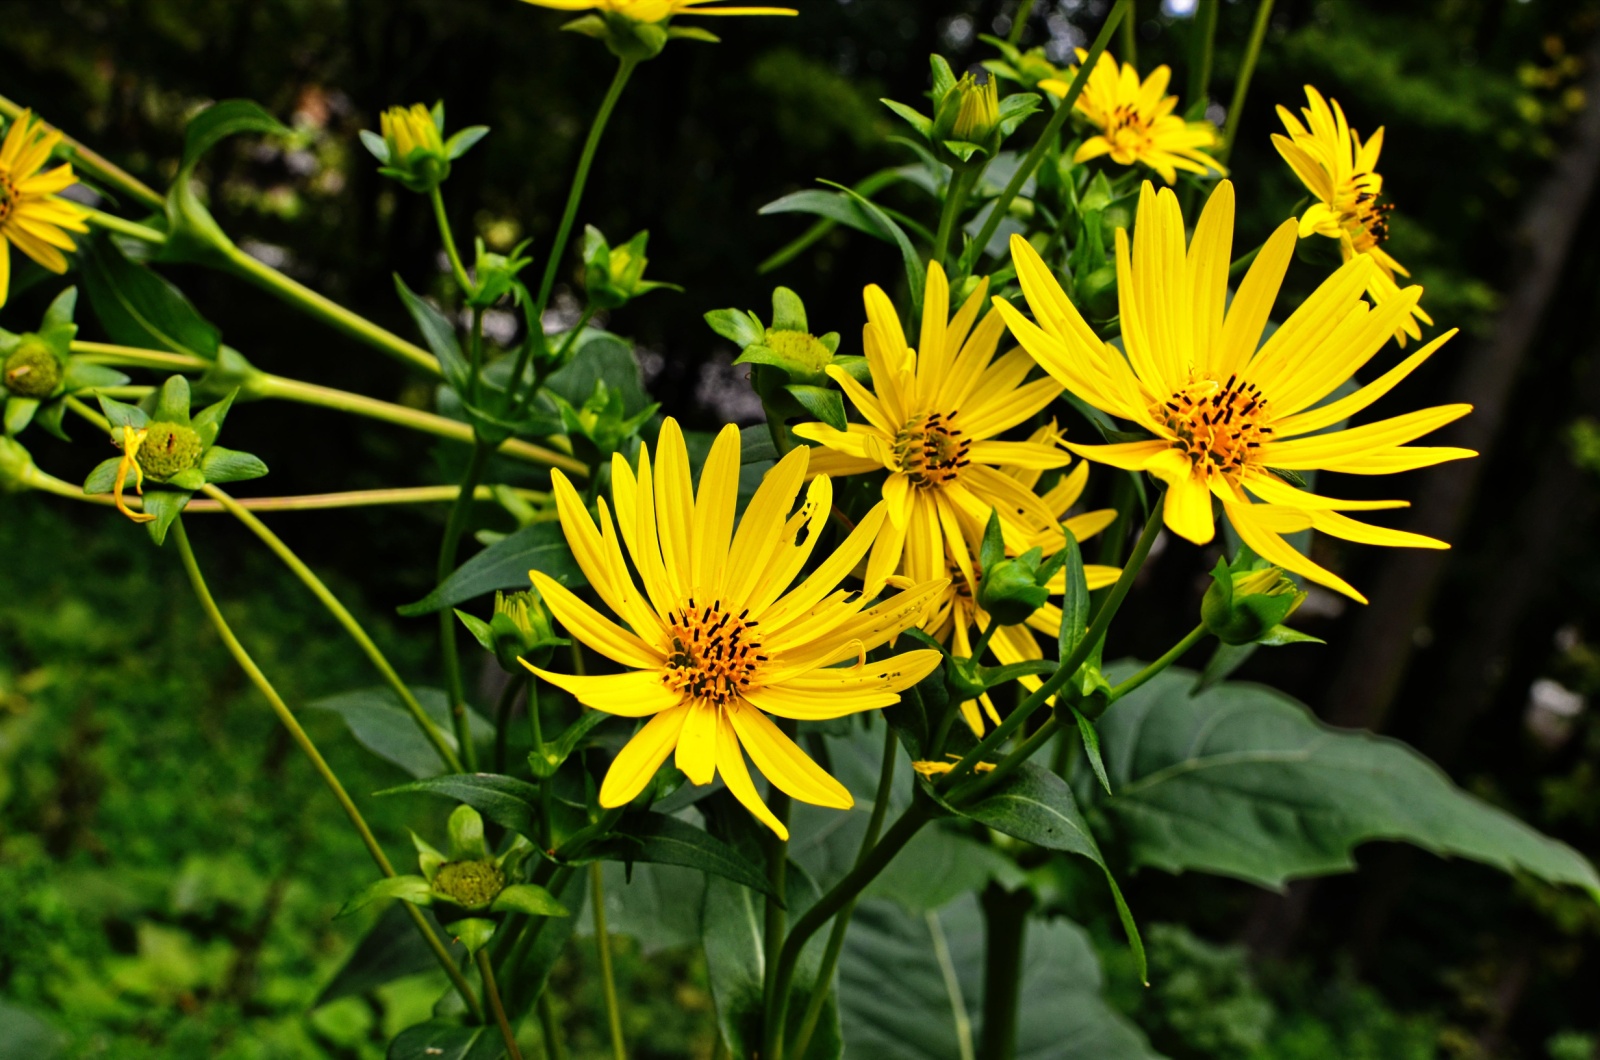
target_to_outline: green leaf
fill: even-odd
[[[595,392],[595,383],[603,380],[609,389],[620,393],[625,416],[636,416],[653,402],[644,388],[637,360],[630,344],[618,336],[595,329],[588,329],[577,342],[572,361],[551,375],[545,382],[545,389],[560,395],[575,407],[580,407]],[[547,408],[550,404],[546,395],[540,395]]]
[[[86,390],[123,386],[131,380],[126,374],[108,366],[88,364],[75,358],[69,361],[64,371],[62,383],[65,391],[74,393]]]
[[[663,950],[698,945],[701,935],[700,917],[707,877],[695,869],[646,863],[625,866],[615,861],[602,864],[608,931],[635,938],[646,957]],[[592,918],[584,917],[575,926],[578,935],[593,935]]]
[[[1065,539],[1064,551],[1066,556],[1064,567],[1065,587],[1061,601],[1062,621],[1058,637],[1058,659],[1064,661],[1075,651],[1087,633],[1090,599],[1080,547],[1072,532],[1063,528]]]
[[[578,923],[585,904],[588,898],[588,872],[572,872],[554,897],[570,912],[570,916],[542,918],[533,922],[537,935],[525,960],[501,980],[509,1017],[514,1024],[531,1008],[539,992],[543,990],[552,970],[565,951]]]
[[[177,288],[147,267],[128,260],[110,237],[79,241],[84,282],[93,311],[113,342],[131,346],[182,353],[210,360],[216,358],[220,343],[220,331],[204,319]]]
[[[996,509],[991,508],[982,539],[979,554],[980,571],[987,573],[1005,557],[1005,550],[1000,519]]]
[[[452,387],[459,392],[465,393],[469,382],[470,366],[462,352],[454,326],[442,312],[412,292],[399,275],[393,277],[397,293],[422,335],[426,344],[439,360],[443,372]]]
[[[1098,732],[1094,724],[1071,704],[1065,704],[1072,713],[1081,739],[1084,752],[1101,787],[1108,795],[1113,793],[1103,759]]]
[[[839,189],[857,203],[861,208],[901,250],[913,310],[912,315],[914,319],[920,316],[925,278],[925,269],[920,256],[901,227],[878,206],[850,188],[827,181],[823,182]]]
[[[54,1060],[65,1048],[67,1036],[40,1017],[30,1011],[0,999],[0,1060]]]
[[[113,492],[116,476],[121,464],[121,457],[112,457],[103,461],[94,468],[86,479],[83,488],[86,495],[107,494]]]
[[[1008,889],[1018,889],[1026,883],[1026,877],[1015,861],[995,848],[935,823],[920,831],[867,888],[863,897],[893,900],[908,912],[919,915],[939,909],[963,895],[979,891],[993,879]]]
[[[521,528],[468,560],[425,598],[397,609],[406,618],[428,614],[498,589],[528,588],[528,570],[537,569],[569,587],[583,584],[583,576],[572,555],[562,531],[556,522],[539,522]]]
[[[1398,740],[1324,727],[1303,704],[1266,687],[1228,682],[1191,697],[1194,673],[1174,667],[1123,698],[1099,723],[1117,795],[1103,804],[1127,838],[1132,861],[1177,873],[1196,869],[1275,888],[1292,879],[1353,870],[1356,845],[1378,839],[1407,841],[1439,854],[1465,857],[1503,870],[1526,872],[1549,882],[1579,885],[1600,900],[1600,878],[1584,856],[1454,785],[1438,767]],[[1135,664],[1118,664],[1121,678],[1134,672]]]
[[[614,717],[601,711],[587,710],[563,730],[557,739],[546,743],[542,752],[529,752],[529,763],[532,774],[541,778],[552,776],[563,762],[575,751],[580,743],[593,729]]]
[[[21,432],[32,420],[41,403],[36,399],[22,397],[15,395],[9,395],[4,402],[3,424],[5,434],[13,436]]]
[[[382,164],[387,165],[390,161],[390,154],[387,143],[379,133],[366,129],[361,129],[358,134],[362,143],[373,157]]]
[[[453,134],[444,144],[447,156],[452,161],[462,156],[490,132],[489,126],[468,126]]]
[[[731,845],[705,831],[677,818],[658,813],[645,812],[626,814],[618,824],[615,837],[620,841],[607,859],[627,862],[634,861],[695,868],[709,874],[718,876],[765,895],[773,893],[763,868],[750,861]]]
[[[715,333],[732,342],[742,350],[749,346],[760,343],[764,337],[765,330],[753,314],[730,308],[710,311],[704,314],[705,321]]]
[[[156,515],[155,520],[144,524],[152,539],[158,546],[162,545],[167,532],[173,522],[179,515],[187,504],[192,495],[189,491],[155,488],[147,489],[142,498],[142,509],[145,513]]]
[[[841,394],[837,391],[822,387],[797,384],[789,384],[784,388],[804,408],[821,421],[837,431],[844,432],[848,426]]]
[[[426,793],[443,796],[472,807],[503,827],[530,838],[538,836],[537,817],[539,789],[531,784],[511,777],[495,774],[477,773],[473,774],[450,774],[419,780],[413,783],[381,791],[376,794]]]
[[[814,189],[805,189],[784,196],[762,207],[758,212],[762,215],[785,213],[803,213],[823,217],[888,242],[893,238],[856,202],[846,195]]]
[[[437,968],[436,959],[414,924],[407,909],[396,903],[386,908],[356,946],[339,970],[316,998],[313,1008],[343,997],[364,994],[388,982]],[[421,908],[420,913],[439,934],[444,935],[431,911]]]
[[[432,744],[422,732],[392,689],[380,686],[350,692],[311,702],[308,707],[338,714],[361,746],[419,779],[438,775],[446,768]],[[413,693],[426,713],[435,723],[448,744],[457,751],[447,695],[441,690],[430,688],[414,688]],[[481,744],[493,738],[493,724],[469,707],[469,725],[475,741]]]
[[[336,914],[336,918],[350,915],[378,900],[394,898],[420,904],[431,903],[431,889],[427,880],[420,876],[404,875],[381,879],[368,886],[347,901]]]
[[[223,484],[260,478],[269,472],[264,462],[252,454],[233,450],[214,445],[204,455],[201,467],[206,481],[215,484]]]
[[[930,139],[933,131],[933,124],[932,120],[918,111],[914,107],[883,97],[880,102],[890,109],[909,124],[926,140]]]
[[[778,286],[773,290],[772,302],[773,308],[772,329],[808,333],[809,327],[803,301],[796,292],[786,286]]]
[[[505,1044],[495,1025],[464,1026],[450,1019],[435,1019],[405,1029],[390,1043],[386,1056],[387,1060],[499,1060],[504,1055]]]
[[[551,917],[564,917],[569,915],[569,911],[544,888],[533,884],[515,884],[504,889],[496,897],[491,907],[494,912],[516,912],[532,916]]]
[[[865,900],[857,907],[839,963],[839,990],[846,1055],[894,1060],[970,1060],[981,1044],[984,985],[984,923],[977,901],[968,895],[936,913],[913,914],[882,900]],[[1020,1060],[1158,1060],[1140,1032],[1108,1005],[1101,995],[1102,972],[1086,931],[1066,920],[1033,920],[1027,926],[1018,1010],[1016,1057]]]
[[[270,135],[287,135],[291,131],[254,101],[235,99],[215,103],[191,119],[186,129],[179,179],[187,179],[187,174],[203,154],[225,138],[241,133],[251,132]]]
[[[1146,978],[1145,955],[1137,926],[1069,787],[1059,776],[1028,761],[990,788],[973,803],[955,808],[956,812],[1006,834],[1044,848],[1076,854],[1090,860],[1102,869],[1138,965],[1141,979]]]

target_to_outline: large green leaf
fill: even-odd
[[[625,815],[618,824],[614,839],[608,842],[611,852],[608,858],[628,862],[642,862],[687,867],[724,878],[763,894],[772,893],[764,870],[740,853],[734,846],[687,822],[665,814],[646,812]]]
[[[51,1060],[62,1052],[65,1037],[60,1031],[29,1011],[0,1000],[0,1060]]]
[[[386,1060],[496,1060],[504,1055],[505,1047],[499,1031],[494,1025],[467,1026],[448,1019],[434,1019],[402,1031],[390,1044]]]
[[[431,613],[498,589],[525,589],[529,587],[528,571],[537,569],[568,586],[582,585],[584,579],[572,556],[563,533],[556,522],[539,522],[523,527],[466,561],[437,588],[422,600],[400,607],[399,614],[409,617]]]
[[[1102,803],[1127,840],[1133,861],[1173,872],[1201,870],[1278,888],[1290,879],[1352,870],[1354,846],[1373,839],[1405,840],[1439,854],[1465,857],[1508,871],[1523,871],[1555,883],[1576,884],[1600,898],[1600,880],[1591,864],[1569,846],[1546,837],[1504,811],[1457,788],[1441,770],[1403,743],[1371,734],[1336,730],[1318,722],[1305,706],[1270,688],[1228,682],[1191,697],[1195,673],[1173,668],[1118,702],[1099,724],[1115,795]],[[1133,663],[1116,667],[1122,678],[1134,671]]]
[[[495,823],[529,838],[536,838],[539,789],[525,781],[504,775],[481,773],[467,773],[436,776],[382,791],[377,794],[425,793],[439,795],[472,806]]]
[[[588,895],[588,873],[574,870],[567,877],[565,884],[556,893],[557,900],[570,912],[566,917],[533,918],[528,930],[537,930],[537,936],[521,963],[510,970],[504,981],[505,1004],[513,1026],[531,1008],[539,992],[544,989],[553,968],[564,952],[577,924],[586,918],[582,914]],[[506,927],[510,929],[526,918],[514,917],[507,918]]]
[[[436,750],[391,689],[375,687],[350,692],[312,702],[309,707],[339,714],[361,745],[419,779],[436,776],[446,769]],[[457,750],[447,696],[441,689],[417,688],[412,691],[423,709],[439,728],[448,744]],[[475,743],[481,744],[493,738],[494,725],[469,707],[469,724]]]
[[[146,266],[130,261],[108,236],[81,241],[84,282],[92,308],[111,340],[120,344],[186,354],[214,361],[220,345],[220,331],[204,319],[178,289]]]
[[[186,172],[193,167],[200,157],[223,139],[240,133],[253,132],[268,135],[287,135],[291,131],[253,100],[234,99],[217,102],[191,119],[186,129],[181,168]]]
[[[866,900],[857,907],[839,964],[839,990],[844,1039],[849,1055],[884,1060],[967,1060],[975,1056],[982,1030],[984,927],[977,901],[968,894],[937,913],[914,914],[886,901]],[[1101,969],[1084,931],[1068,921],[1031,921],[1025,944],[1016,1056],[1021,1060],[1148,1060],[1155,1057],[1139,1032],[1107,1006],[1101,996]]]
[[[603,380],[609,389],[620,391],[625,416],[635,416],[653,402],[644,387],[638,363],[630,344],[621,337],[591,328],[577,341],[572,361],[552,374],[545,382],[544,388],[561,396],[577,408],[594,392],[596,382]],[[553,412],[555,407],[541,395],[541,404]]]
[[[607,926],[611,933],[633,937],[647,956],[660,951],[698,944],[701,936],[701,915],[707,877],[698,870],[678,866],[641,863],[626,867],[618,862],[607,862],[603,866]],[[584,917],[574,925],[576,935],[588,935],[593,933],[592,918]]]

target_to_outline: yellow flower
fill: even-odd
[[[1172,71],[1165,65],[1156,68],[1142,83],[1132,64],[1118,65],[1110,55],[1103,52],[1074,105],[1101,133],[1088,139],[1076,151],[1073,161],[1079,163],[1107,154],[1120,166],[1141,163],[1155,170],[1169,186],[1177,181],[1177,170],[1225,175],[1227,170],[1204,150],[1221,145],[1214,126],[1209,122],[1189,122],[1175,112],[1178,97],[1165,94]],[[1064,99],[1076,67],[1064,81],[1052,78],[1039,82],[1038,88]],[[1079,63],[1085,59],[1088,52],[1078,49]]]
[[[873,582],[901,569],[914,584],[945,578],[947,549],[965,572],[974,567],[966,541],[980,541],[992,508],[1002,512],[1007,548],[1017,553],[1060,533],[1055,512],[1004,469],[1048,469],[1067,465],[1072,457],[1054,442],[1000,441],[997,436],[1035,415],[1059,395],[1062,386],[1048,377],[1024,383],[1034,364],[1020,348],[994,359],[1005,325],[996,313],[978,314],[987,296],[987,279],[981,282],[954,317],[947,320],[950,294],[944,269],[936,262],[929,265],[918,350],[909,348],[895,309],[882,289],[872,284],[865,292],[867,318],[862,341],[875,391],[869,391],[839,366],[826,369],[866,420],[841,432],[821,423],[799,424],[793,433],[822,446],[810,459],[814,474],[847,475],[889,470],[882,493],[889,516],[869,558],[867,581]]]
[[[1304,88],[1310,105],[1302,111],[1307,122],[1304,126],[1281,104],[1276,111],[1290,135],[1273,134],[1272,140],[1278,151],[1317,201],[1300,218],[1299,234],[1303,237],[1313,233],[1338,240],[1345,262],[1359,255],[1368,255],[1379,268],[1371,272],[1368,293],[1379,305],[1400,295],[1396,276],[1409,277],[1409,273],[1382,247],[1388,236],[1388,216],[1394,206],[1380,201],[1383,177],[1375,171],[1385,132],[1381,126],[1364,143],[1348,124],[1338,101],[1328,101],[1311,85]],[[1403,348],[1408,338],[1420,339],[1421,332],[1416,320],[1431,324],[1432,320],[1417,304],[1403,320],[1395,338]]]
[[[964,566],[948,555],[950,585],[934,604],[922,625],[924,631],[949,646],[953,655],[964,659],[972,656],[974,628],[979,635],[990,625],[990,616],[975,603],[979,574],[970,565]],[[1044,654],[1029,627],[1053,639],[1058,636],[1063,614],[1057,604],[1045,603],[1023,625],[998,627],[991,636],[988,647],[1000,665],[1042,659]],[[1081,462],[1039,498],[1059,521],[1081,496],[1088,480],[1089,464]],[[1099,509],[1074,516],[1063,523],[1079,543],[1093,537],[1117,519],[1115,509]],[[1119,568],[1096,564],[1085,564],[1086,583],[1092,591],[1114,583],[1120,573]],[[982,736],[984,728],[978,701],[967,700],[960,705],[963,716],[976,735]],[[1014,469],[1009,474],[1032,493],[1042,473],[1036,469]],[[1040,444],[1057,438],[1054,423],[1038,429],[1030,440]],[[1050,551],[1061,548],[1065,540],[1058,531],[1035,542]],[[1065,592],[1065,572],[1059,572],[1046,586],[1053,597]],[[984,713],[997,725],[1001,719],[989,696],[980,697]],[[1020,681],[1030,691],[1042,683],[1038,677],[1026,676]],[[969,549],[975,550],[978,543],[969,541]]]
[[[721,16],[754,15],[798,15],[797,10],[789,8],[761,7],[741,7],[709,8],[702,5],[719,3],[723,0],[523,0],[534,5],[565,11],[584,11],[593,10],[620,15],[640,23],[657,23],[681,14]]]
[[[630,627],[621,627],[538,570],[529,574],[548,607],[571,635],[625,669],[620,675],[572,676],[528,668],[593,709],[627,717],[651,717],[613,761],[598,796],[602,807],[623,806],[640,793],[670,752],[692,784],[708,785],[719,771],[730,791],[758,818],[786,839],[786,829],[759,799],[740,746],[772,784],[800,801],[837,808],[852,806],[850,792],[813,762],[768,716],[817,721],[884,707],[941,663],[940,652],[917,649],[868,665],[864,655],[918,622],[928,604],[945,587],[942,577],[867,607],[880,585],[857,593],[836,586],[861,560],[884,521],[883,505],[876,506],[815,570],[791,588],[824,530],[833,502],[829,479],[814,478],[798,510],[790,514],[806,477],[809,449],[799,446],[767,473],[734,530],[740,462],[739,431],[731,424],[719,434],[702,469],[698,494],[692,489],[687,450],[676,421],[664,422],[655,459],[642,447],[637,474],[619,453],[612,460],[612,490],[617,522],[601,499],[598,529],[565,475],[553,472],[558,514],[575,557],[600,600]],[[627,570],[623,543],[645,587],[641,594]]]
[[[0,305],[4,305],[8,294],[10,265],[7,243],[13,245],[44,268],[63,274],[68,266],[62,251],[75,251],[75,244],[66,231],[88,232],[84,211],[70,202],[57,198],[57,194],[77,182],[69,163],[41,172],[62,134],[41,125],[25,109],[14,121],[0,148]]]
[[[1474,455],[1465,449],[1406,445],[1471,411],[1465,404],[1427,408],[1354,428],[1327,431],[1390,391],[1456,332],[1445,333],[1367,385],[1339,399],[1319,404],[1376,355],[1422,294],[1415,286],[1374,307],[1361,298],[1377,266],[1364,254],[1341,266],[1261,344],[1262,334],[1296,243],[1297,222],[1288,219],[1267,241],[1229,304],[1227,292],[1234,210],[1233,186],[1224,180],[1211,195],[1189,245],[1176,195],[1143,184],[1132,248],[1125,229],[1116,233],[1123,352],[1098,338],[1064,294],[1040,256],[1024,241],[1013,237],[1011,254],[1036,325],[1010,305],[997,303],[1014,335],[1053,376],[1090,405],[1148,431],[1152,439],[1103,445],[1067,445],[1078,455],[1125,469],[1147,471],[1165,483],[1164,524],[1175,533],[1201,545],[1213,539],[1213,496],[1243,541],[1263,559],[1364,601],[1350,585],[1295,551],[1281,535],[1311,528],[1365,544],[1444,548],[1442,541],[1357,522],[1342,511],[1403,507],[1405,502],[1334,500],[1291,486],[1277,471],[1324,470],[1354,474],[1389,474]]]

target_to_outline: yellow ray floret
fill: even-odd
[[[9,288],[10,260],[8,245],[15,247],[43,267],[59,274],[67,270],[67,262],[63,252],[75,250],[75,244],[67,232],[88,232],[83,209],[57,195],[77,182],[70,164],[43,170],[54,148],[61,142],[62,134],[37,122],[28,110],[17,116],[0,146],[0,307],[5,304]]]
[[[1398,278],[1410,275],[1383,247],[1389,233],[1390,203],[1382,202],[1383,182],[1376,168],[1385,133],[1381,126],[1364,143],[1350,126],[1337,100],[1328,101],[1310,84],[1305,88],[1309,106],[1302,109],[1304,124],[1282,105],[1276,110],[1289,135],[1274,134],[1272,140],[1278,151],[1316,200],[1301,217],[1299,232],[1302,237],[1314,233],[1339,241],[1344,261],[1365,254],[1378,266],[1369,274],[1368,293],[1378,305],[1400,296]],[[1432,324],[1431,318],[1416,303],[1401,321],[1395,336],[1402,347],[1408,338],[1421,339],[1419,322]]]
[[[711,7],[705,5],[720,4],[724,0],[523,0],[536,6],[566,11],[586,11],[593,10],[620,15],[640,23],[657,23],[678,15],[735,16],[750,15],[778,15],[793,16],[798,14],[797,9],[759,6]]]
[[[1151,434],[1149,440],[1100,445],[1068,445],[1076,454],[1120,468],[1147,471],[1165,483],[1164,520],[1169,530],[1199,544],[1213,539],[1213,496],[1245,543],[1266,560],[1362,600],[1350,585],[1289,547],[1282,535],[1313,527],[1344,539],[1374,544],[1446,548],[1443,543],[1361,523],[1338,512],[1404,506],[1403,502],[1336,500],[1294,487],[1272,469],[1384,474],[1475,455],[1467,450],[1406,444],[1470,412],[1468,404],[1428,408],[1347,430],[1319,433],[1367,407],[1405,378],[1456,332],[1447,332],[1347,397],[1319,405],[1373,357],[1412,310],[1422,290],[1414,286],[1373,307],[1362,298],[1376,265],[1365,255],[1355,257],[1331,276],[1262,343],[1263,331],[1294,249],[1298,224],[1289,219],[1268,238],[1230,303],[1227,290],[1234,212],[1233,186],[1224,180],[1211,195],[1189,243],[1174,193],[1143,184],[1134,239],[1117,232],[1117,261],[1123,352],[1098,338],[1066,296],[1045,263],[1025,240],[1012,239],[1013,260],[1035,324],[1006,302],[996,302],[1013,334],[1050,374],[1088,403]]]
[[[1132,64],[1119,64],[1107,53],[1102,53],[1074,106],[1099,132],[1079,146],[1073,160],[1080,163],[1104,155],[1121,165],[1143,164],[1156,171],[1168,185],[1176,182],[1178,170],[1225,175],[1227,170],[1206,151],[1220,146],[1220,138],[1210,121],[1189,122],[1176,113],[1177,97],[1165,94],[1172,71],[1163,64],[1142,81]],[[1041,81],[1038,88],[1064,99],[1076,67],[1062,80],[1052,78]],[[1078,49],[1078,62],[1083,63],[1088,52]]]
[[[704,786],[720,773],[730,791],[758,818],[786,839],[788,832],[760,799],[745,763],[745,753],[769,782],[799,801],[844,809],[853,803],[847,790],[812,761],[770,718],[823,720],[887,706],[939,664],[940,652],[919,649],[867,664],[866,654],[917,623],[946,584],[942,578],[907,589],[871,607],[870,593],[839,591],[839,583],[862,559],[886,519],[881,503],[869,512],[834,552],[801,579],[832,507],[831,483],[824,475],[805,486],[809,450],[799,446],[767,473],[740,520],[735,519],[740,463],[739,429],[730,425],[718,435],[694,488],[684,438],[674,419],[664,422],[654,460],[643,446],[636,471],[619,453],[612,464],[614,511],[600,500],[598,526],[567,478],[557,470],[552,476],[560,521],[575,558],[598,598],[623,624],[609,618],[539,570],[529,575],[551,611],[573,637],[624,668],[624,673],[578,677],[529,668],[595,710],[650,719],[617,756],[601,785],[601,806],[623,806],[640,793],[670,753],[692,783]],[[630,558],[643,590],[628,571]]]
[[[947,577],[946,550],[966,556],[966,540],[979,540],[992,508],[1001,511],[1007,546],[1021,553],[1042,537],[1061,536],[1054,514],[1029,490],[1005,472],[1012,469],[1044,469],[1065,466],[1072,458],[1052,437],[1044,441],[1000,441],[998,436],[1036,415],[1060,393],[1060,385],[1048,377],[1027,381],[1034,364],[1026,352],[1017,348],[995,359],[1004,324],[992,311],[977,319],[987,299],[987,281],[982,281],[952,318],[949,314],[949,286],[941,265],[929,264],[918,349],[910,348],[894,307],[883,290],[874,284],[864,291],[867,317],[862,340],[873,384],[870,390],[838,367],[828,370],[865,421],[842,432],[818,422],[797,425],[794,434],[817,444],[809,467],[813,474],[847,475],[888,470],[882,493],[888,517],[868,560],[869,584],[900,570],[914,584]]]

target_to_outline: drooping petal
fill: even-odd
[[[690,704],[685,703],[654,715],[630,740],[613,761],[602,784],[599,799],[600,806],[607,808],[625,806],[642,791],[674,748],[691,708]]]

